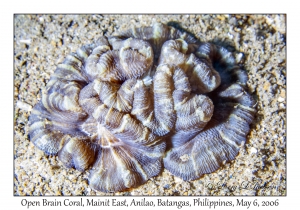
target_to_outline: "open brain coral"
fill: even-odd
[[[152,177],[158,175],[163,167],[184,180],[194,180],[205,174],[215,171],[226,161],[233,160],[246,139],[255,111],[255,102],[246,91],[247,73],[236,65],[232,54],[224,48],[213,44],[200,42],[188,33],[162,24],[156,24],[152,27],[137,28],[111,37],[101,37],[96,43],[84,46],[66,58],[64,62],[58,66],[47,85],[41,100],[31,112],[29,133],[32,143],[47,154],[57,155],[66,167],[74,167],[79,171],[90,170],[89,183],[93,189],[106,192],[120,191],[140,185]]]

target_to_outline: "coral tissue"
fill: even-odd
[[[93,189],[106,192],[120,191],[140,185],[152,177],[158,175],[163,167],[184,180],[194,180],[205,174],[216,170],[226,161],[233,160],[238,153],[240,146],[245,142],[255,111],[255,102],[246,91],[247,73],[235,64],[232,54],[223,47],[209,43],[200,42],[191,35],[181,30],[161,24],[155,24],[154,26],[134,29],[109,37],[102,37],[95,43],[81,47],[77,52],[67,56],[63,63],[59,64],[47,85],[40,102],[33,108],[30,118],[30,138],[34,145],[47,154],[57,155],[66,167],[73,167],[81,171],[90,170],[89,183]]]

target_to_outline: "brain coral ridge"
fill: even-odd
[[[34,145],[49,155],[57,155],[66,167],[73,167],[80,171],[90,170],[89,183],[93,189],[105,192],[115,192],[138,186],[160,173],[163,167],[184,180],[194,180],[205,174],[215,171],[226,161],[233,160],[246,139],[255,111],[255,100],[246,92],[247,72],[236,65],[232,53],[220,46],[210,43],[201,42],[186,32],[161,24],[156,24],[152,27],[135,28],[111,37],[101,37],[97,42],[82,47],[70,55],[59,65],[42,93],[42,100],[33,108],[29,121],[29,136]]]

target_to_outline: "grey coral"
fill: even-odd
[[[81,171],[90,170],[89,183],[93,189],[105,192],[122,191],[142,184],[152,177],[158,175],[164,167],[174,175],[186,180],[194,180],[205,174],[217,170],[223,162],[233,160],[238,153],[240,147],[245,141],[255,114],[255,101],[246,89],[247,72],[236,65],[230,52],[223,47],[210,43],[202,43],[186,32],[161,24],[156,24],[152,27],[137,28],[109,37],[102,36],[96,43],[84,46],[66,58],[51,77],[42,96],[42,100],[33,108],[29,122],[30,128],[29,135],[33,144],[47,154],[56,155],[68,167],[73,167]]]

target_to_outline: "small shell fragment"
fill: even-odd
[[[16,106],[16,107],[28,112],[32,110],[32,106],[26,103],[27,102],[17,101]]]

